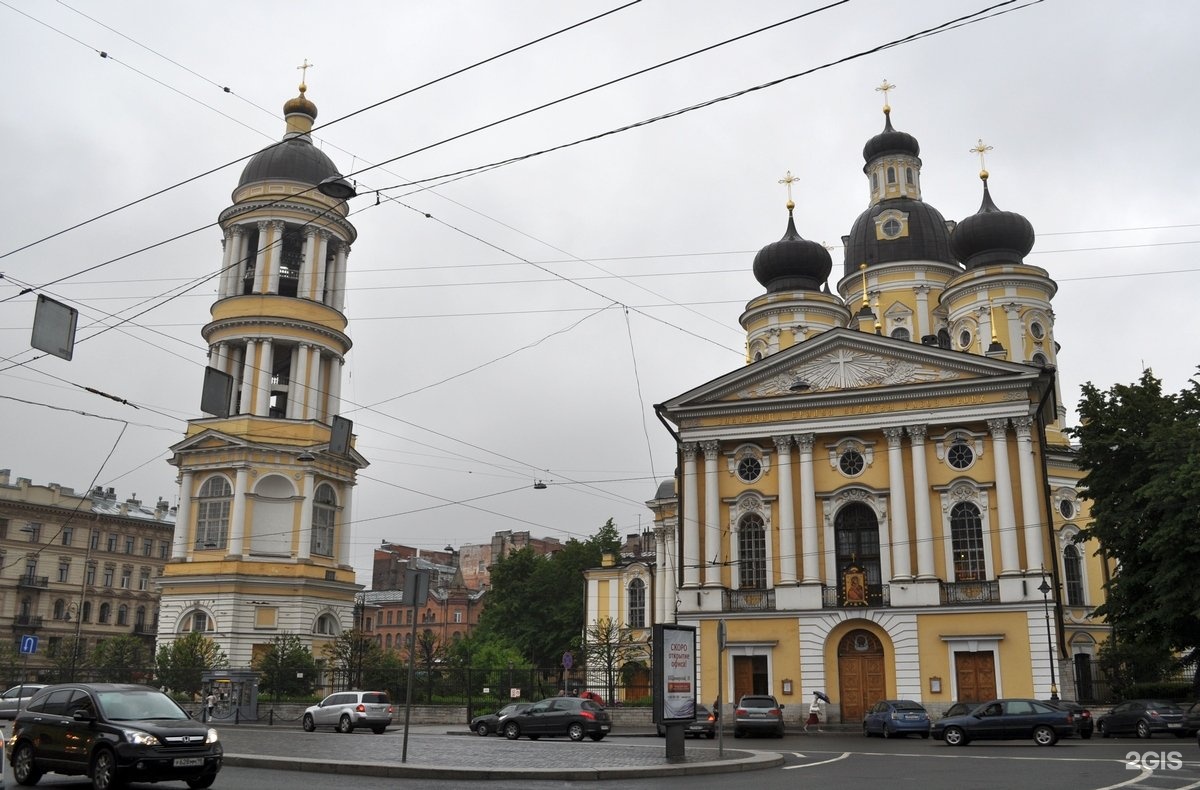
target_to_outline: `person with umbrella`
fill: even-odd
[[[810,705],[808,717],[804,725],[803,729],[806,734],[809,730],[809,726],[813,726],[817,727],[817,732],[821,732],[819,727],[822,715],[821,702],[830,703],[830,698],[821,691],[813,691],[814,699]]]

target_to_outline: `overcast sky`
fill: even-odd
[[[371,548],[386,540],[432,549],[485,541],[497,530],[528,530],[538,536],[587,537],[611,517],[623,534],[651,526],[644,503],[674,468],[674,446],[651,406],[745,364],[739,313],[762,289],[750,273],[754,253],[786,230],[784,173],[793,172],[800,235],[833,246],[833,290],[842,270],[841,238],[869,201],[861,147],[883,126],[881,80],[890,80],[893,122],[921,144],[923,197],[949,219],[962,220],[980,207],[978,139],[993,147],[986,162],[995,203],[1030,219],[1039,237],[1028,262],[1046,268],[1060,286],[1054,301],[1063,401],[1074,406],[1082,383],[1131,383],[1147,366],[1178,392],[1200,363],[1195,149],[1198,3],[1053,1],[1004,5],[991,18],[871,53],[879,47],[987,8],[980,2],[768,2],[434,2],[123,2],[0,0],[0,41],[7,63],[1,128],[7,183],[0,195],[0,406],[5,414],[0,466],[40,484],[113,486],[121,498],[179,498],[167,449],[199,413],[206,322],[221,258],[217,214],[228,206],[246,157],[283,135],[282,103],[295,94],[306,58],[308,96],[319,108],[317,143],[370,194],[351,202],[359,237],[351,252],[346,314],[354,344],[345,369],[343,414],[354,421],[358,448],[370,461],[355,491],[353,557],[361,582],[369,583]],[[74,361],[35,356],[28,345],[35,296],[21,287],[78,305],[82,316]],[[704,104],[660,121],[464,177],[447,175],[532,154]],[[675,59],[679,61],[543,109],[535,108]],[[506,56],[501,54],[578,23],[579,27]],[[73,230],[74,226],[144,197],[144,201]]]

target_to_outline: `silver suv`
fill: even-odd
[[[320,726],[334,727],[338,732],[349,733],[358,727],[370,728],[375,734],[382,734],[392,722],[393,708],[387,693],[382,691],[345,691],[329,695],[318,704],[307,708],[302,718],[302,726],[305,731],[311,732]]]

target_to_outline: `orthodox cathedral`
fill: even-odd
[[[884,82],[884,128],[862,148],[869,203],[843,238],[844,264],[833,294],[826,285],[834,264],[825,246],[800,237],[789,196],[785,234],[755,255],[752,272],[762,288],[740,315],[748,350],[746,364],[655,406],[678,446],[676,480],[664,482],[648,505],[654,513],[654,562],[615,562],[589,573],[587,617],[627,621],[651,575],[653,621],[697,627],[699,698],[733,703],[744,694],[772,694],[797,710],[818,691],[828,696],[831,721],[857,722],[877,700],[908,697],[940,711],[954,701],[982,701],[1001,696],[1089,699],[1093,692],[1093,658],[1108,629],[1091,618],[1109,571],[1093,545],[1072,542],[1087,511],[1075,490],[1081,476],[1064,432],[1052,299],[1057,287],[1046,271],[1023,260],[1034,245],[1034,228],[1023,215],[996,207],[984,168],[979,211],[955,224],[923,199],[919,141],[894,127]],[[718,650],[718,625],[726,626],[726,648]]]

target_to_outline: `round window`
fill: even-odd
[[[843,474],[853,477],[861,474],[865,467],[865,460],[861,453],[856,450],[849,450],[843,453],[839,461],[839,467]]]
[[[738,476],[742,481],[747,483],[756,481],[762,475],[762,465],[758,458],[752,457],[742,458],[737,465],[737,472]]]
[[[970,347],[972,340],[972,333],[968,330],[961,330],[959,338],[959,342],[960,348],[966,349]]]
[[[962,470],[968,468],[973,462],[973,452],[968,444],[960,440],[952,444],[947,451],[947,460],[951,467],[955,469]]]
[[[1030,324],[1030,333],[1034,338],[1039,340],[1043,338],[1045,333],[1042,324],[1039,322],[1035,321]]]
[[[1033,363],[1041,367],[1045,367],[1048,366],[1048,359],[1043,353],[1039,352],[1033,355],[1032,360]]]
[[[886,220],[882,225],[882,231],[885,238],[893,239],[900,235],[903,227],[900,221],[893,217]]]
[[[1075,507],[1073,501],[1066,499],[1060,500],[1059,508],[1061,515],[1066,519],[1070,519],[1074,517],[1075,513]]]

